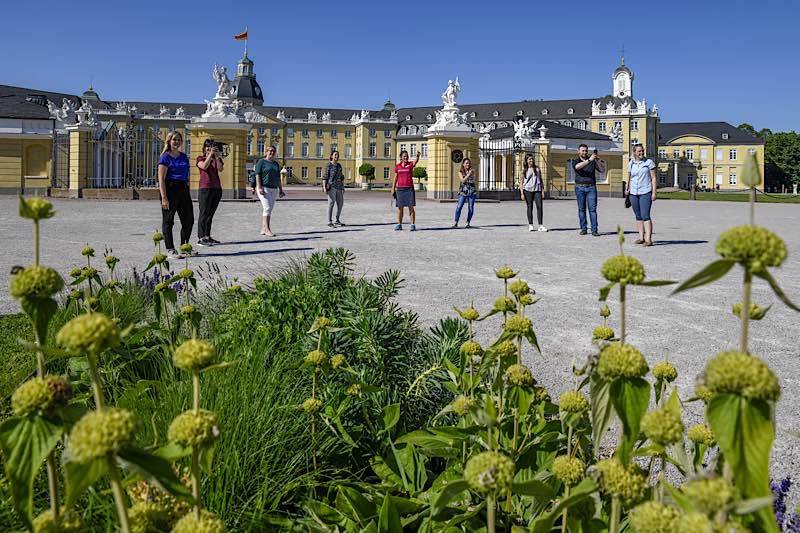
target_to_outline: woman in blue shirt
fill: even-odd
[[[180,244],[188,243],[190,238],[194,221],[192,200],[189,189],[189,160],[186,154],[180,151],[183,140],[182,134],[177,131],[173,131],[168,134],[165,145],[158,163],[158,174],[162,213],[162,231],[168,255],[174,258],[183,258],[182,254],[177,251],[174,244],[172,230],[176,211],[181,223]]]
[[[636,226],[640,238],[634,242],[646,246],[652,246],[652,236],[653,224],[650,215],[652,204],[656,199],[656,176],[655,165],[653,161],[645,157],[643,144],[635,144],[634,149],[634,159],[630,160],[628,166],[629,179],[626,185],[625,193],[630,199],[636,220]]]

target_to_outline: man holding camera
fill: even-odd
[[[588,205],[592,235],[599,237],[597,215],[597,201],[596,172],[605,173],[605,163],[598,158],[596,148],[590,156],[587,144],[581,144],[578,151],[579,159],[572,161],[575,174],[575,190],[577,202],[580,227],[580,235],[587,235],[586,209]]]
[[[203,155],[198,156],[196,163],[200,173],[198,194],[199,206],[198,237],[197,245],[201,247],[210,246],[221,243],[211,237],[211,227],[213,217],[221,199],[222,191],[219,173],[223,171],[224,165],[221,153],[221,145],[212,139],[205,139],[203,146]]]

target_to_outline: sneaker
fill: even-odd
[[[597,231],[592,231],[592,236],[593,236],[597,237],[600,236],[599,232]]]
[[[450,227],[453,228],[458,228],[458,223],[457,222],[455,223]]]
[[[203,238],[198,240],[196,244],[197,246],[202,247],[208,247],[213,246],[213,243],[206,237]]]
[[[215,245],[217,245],[221,244],[221,242],[209,236],[209,237],[206,238],[206,240]]]
[[[582,235],[586,235],[588,233],[586,229],[582,229],[579,234]]]
[[[346,226],[346,224],[342,222],[337,220],[335,223],[335,224],[337,227]]]
[[[167,256],[171,259],[184,259],[185,255],[179,252],[175,249],[168,249],[167,252]]]
[[[468,223],[465,225],[465,229],[466,228],[468,229],[472,227],[470,223]]]
[[[399,231],[402,230],[402,224],[396,224],[394,228],[395,231]]]
[[[410,231],[417,231],[417,229],[415,225],[416,224],[411,224],[410,227]]]
[[[547,232],[549,231],[548,228],[543,225],[539,225],[538,230],[540,232]]]
[[[334,223],[330,222],[326,225],[331,228],[335,228],[336,227]]]
[[[529,231],[535,231],[535,229],[533,224],[529,224]]]

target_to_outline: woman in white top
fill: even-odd
[[[634,157],[628,164],[629,179],[625,188],[625,194],[629,197],[636,220],[636,227],[640,238],[634,242],[646,246],[652,246],[652,237],[653,225],[650,214],[652,204],[656,199],[656,174],[654,161],[645,157],[643,144],[636,144],[633,149]]]
[[[543,206],[542,199],[543,185],[540,168],[536,165],[533,155],[526,153],[523,169],[523,178],[520,183],[520,190],[521,198],[526,201],[527,211],[527,217],[529,225],[529,231],[534,231],[533,218],[533,206],[536,206],[538,226],[538,231],[543,232],[549,231],[543,224]]]

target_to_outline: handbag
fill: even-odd
[[[625,198],[625,203],[624,201],[625,208],[630,208],[631,206],[631,201],[629,195],[626,195]]]

